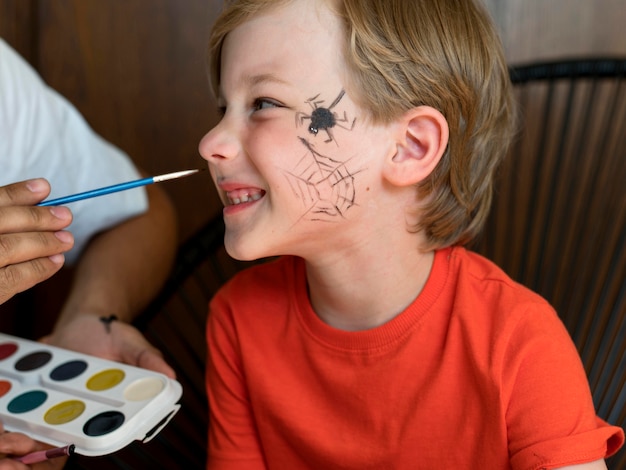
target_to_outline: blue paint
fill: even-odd
[[[22,394],[11,400],[7,407],[8,411],[15,414],[24,413],[31,411],[43,404],[46,400],[48,396],[46,392],[39,390],[34,390]]]

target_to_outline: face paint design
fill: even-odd
[[[332,128],[336,126],[343,128],[347,130],[352,130],[356,121],[355,117],[350,124],[345,110],[342,119],[332,110],[339,102],[343,97],[346,91],[342,90],[328,108],[318,106],[325,100],[318,100],[319,94],[305,101],[312,109],[311,115],[301,112],[296,113],[296,126],[303,125],[305,120],[310,120],[308,128],[309,132],[316,136],[320,130],[324,130],[329,138],[323,142],[327,143],[335,140],[333,135]],[[344,123],[347,125],[342,125]]]
[[[289,183],[297,198],[301,200],[307,209],[302,217],[312,221],[333,221],[339,217],[343,218],[347,210],[356,204],[355,175],[364,170],[353,172],[348,169],[349,160],[342,162],[322,154],[316,150],[306,139],[299,137],[301,143],[307,148],[307,152],[298,163],[294,170],[285,172]]]
[[[342,161],[333,158],[316,150],[313,143],[303,137],[298,137],[301,143],[307,148],[307,152],[299,161],[294,170],[285,172],[290,185],[295,194],[304,204],[306,209],[303,218],[313,221],[332,221],[339,217],[343,218],[347,210],[356,204],[355,177],[362,169],[355,172],[350,171],[347,164],[351,160]],[[356,117],[348,126],[344,126],[339,123],[349,123],[345,110],[341,119],[336,113],[330,110],[340,102],[346,92],[342,89],[339,94],[328,108],[318,106],[325,101],[317,99],[320,93],[306,101],[313,110],[311,115],[301,112],[296,113],[296,126],[302,125],[305,119],[311,120],[308,129],[310,133],[316,136],[320,130],[324,130],[329,137],[324,143],[334,142],[338,145],[332,132],[332,127],[337,126],[350,131],[354,128]]]

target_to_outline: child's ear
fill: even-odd
[[[396,146],[397,152],[385,162],[384,177],[393,184],[397,186],[406,186],[415,184],[424,179],[432,172],[439,162],[447,147],[449,134],[448,124],[444,116],[437,110],[429,106],[419,106],[409,110],[397,121],[396,134]]]

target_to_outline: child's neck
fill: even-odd
[[[350,256],[342,257],[340,262],[316,263],[307,262],[307,273],[310,301],[315,312],[324,322],[336,328],[348,331],[366,330],[384,324],[405,310],[417,297],[427,282],[434,259],[434,252],[421,252],[416,249],[403,253],[391,248],[384,256],[365,256],[361,253]],[[362,264],[364,259],[368,260],[366,265]]]

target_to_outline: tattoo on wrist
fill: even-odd
[[[107,333],[110,333],[111,329],[111,326],[110,326],[112,322],[118,320],[118,317],[115,315],[111,315],[107,317],[100,317],[99,319],[104,325]]]

